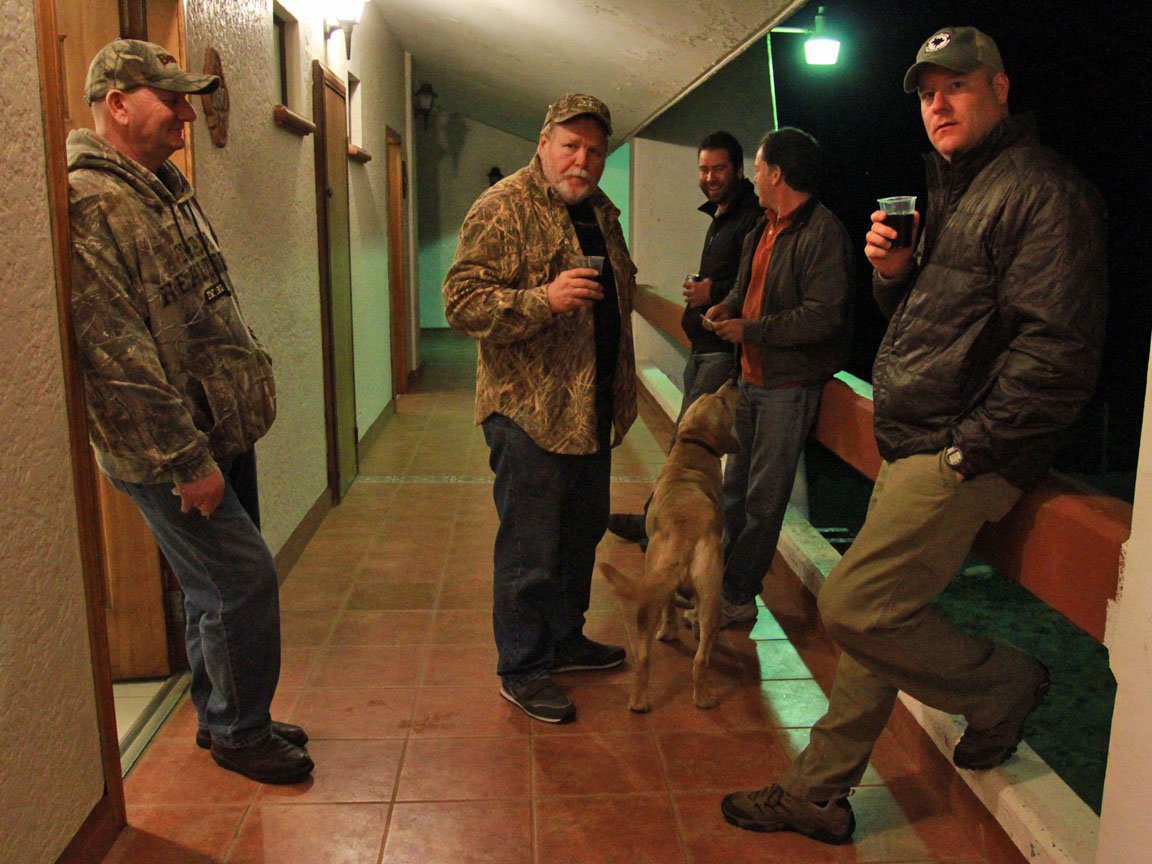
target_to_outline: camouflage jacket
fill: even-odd
[[[582,254],[565,205],[544,178],[537,156],[530,164],[486,191],[474,204],[465,218],[454,262],[447,275],[443,290],[447,322],[455,329],[479,340],[475,420],[480,423],[493,413],[501,413],[522,428],[542,449],[561,454],[588,454],[596,452],[594,322],[591,308],[555,316],[548,303],[547,286],[562,270],[570,269],[569,256]],[[636,382],[631,320],[637,272],[628,252],[615,208],[605,194],[597,189],[590,198],[611,259],[619,297],[621,332],[617,367],[613,383],[615,447],[636,418]]]
[[[70,134],[68,144],[73,260],[72,316],[84,381],[91,437],[101,468],[112,477],[135,483],[184,483],[209,475],[217,462],[245,451],[267,431],[275,416],[275,392],[269,357],[244,323],[218,243],[185,178],[170,161],[154,173],[118,152],[94,132],[79,129]]]

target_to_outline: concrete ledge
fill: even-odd
[[[1028,861],[1043,864],[1093,864],[1100,819],[1027,744],[1022,744],[1014,758],[1004,765],[991,771],[979,772],[956,769],[959,775],[988,810]],[[777,559],[814,594],[818,594],[829,571],[841,555],[797,512],[789,507],[778,547]],[[952,750],[964,729],[963,719],[931,708],[901,692],[900,700],[944,756],[950,759]]]

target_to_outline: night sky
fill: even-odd
[[[863,239],[877,196],[924,193],[923,154],[928,148],[915,96],[902,93],[902,78],[924,38],[946,25],[975,25],[997,40],[1011,84],[1009,102],[1013,113],[1032,113],[1042,141],[1063,154],[1101,190],[1109,209],[1109,266],[1112,303],[1104,368],[1096,400],[1078,426],[1057,467],[1084,473],[1127,472],[1135,466],[1152,324],[1152,134],[1152,11],[1105,3],[935,2],[884,0],[847,0],[826,5],[826,21],[842,38],[840,62],[836,67],[809,67],[803,62],[803,36],[776,34],[772,38],[779,123],[811,131],[824,145],[827,171],[822,193],[825,203],[839,215],[861,251],[855,342],[849,371],[866,379],[884,326],[868,290],[870,268],[862,255]],[[813,3],[787,23],[806,26],[816,10]]]

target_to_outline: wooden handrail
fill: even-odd
[[[1007,518],[983,528],[974,547],[979,555],[1007,577],[1014,579],[1098,640],[1104,639],[1108,603],[1116,597],[1122,548],[1131,531],[1132,505],[1094,490],[1054,473],[1026,493]],[[824,387],[814,438],[866,477],[875,481],[881,462],[873,431],[873,408],[870,385],[842,371]],[[680,307],[647,286],[639,286],[635,309],[653,327],[682,344],[689,344],[680,327]]]

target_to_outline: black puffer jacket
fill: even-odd
[[[928,212],[913,274],[900,282],[873,281],[877,304],[891,319],[874,365],[875,432],[881,454],[887,461],[956,445],[964,455],[960,470],[968,476],[994,471],[1022,489],[1034,484],[1045,474],[1058,448],[1060,432],[1072,424],[1092,394],[1100,363],[1107,303],[1104,205],[1095,189],[1052,151],[1038,144],[1022,122],[1011,117],[996,127],[978,147],[947,162],[934,153],[928,157]]]

